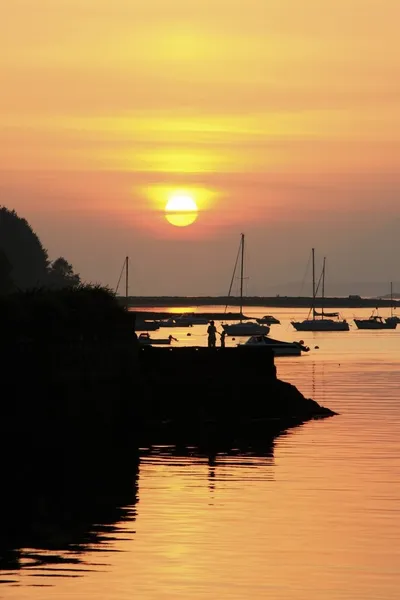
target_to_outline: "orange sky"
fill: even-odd
[[[241,230],[246,232],[251,254],[249,293],[265,293],[269,285],[301,280],[312,244],[330,259],[332,279],[353,281],[398,280],[400,181],[400,55],[398,38],[399,0],[227,0],[14,0],[3,5],[0,26],[0,202],[28,218],[53,256],[65,254],[86,279],[115,284],[124,255],[141,256],[132,293],[225,293]],[[195,224],[182,230],[169,225],[162,214],[165,190],[185,188],[197,195],[200,214]]]

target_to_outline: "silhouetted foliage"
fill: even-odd
[[[125,311],[118,302],[113,292],[104,286],[82,285],[56,290],[43,288],[33,289],[0,297],[0,328],[2,332],[2,339],[33,341],[97,341],[123,339],[132,339],[134,326],[134,315]]]
[[[38,237],[26,220],[19,217],[15,211],[11,211],[4,207],[0,207],[0,248],[6,256],[12,268],[11,273],[8,273],[17,289],[24,290],[33,287],[46,285],[48,278],[48,267],[49,263],[47,251],[43,247]],[[0,283],[0,287],[3,287],[4,283]]]
[[[11,275],[12,270],[12,266],[5,252],[0,248],[0,294],[7,294],[13,290],[14,284]]]
[[[50,264],[48,269],[49,279],[49,286],[54,289],[61,289],[67,287],[78,287],[81,283],[79,274],[74,273],[73,267],[65,258],[61,257]]]
[[[19,217],[16,212],[0,206],[0,295],[17,290],[23,291],[34,288],[48,287],[54,289],[77,287],[81,284],[80,276],[74,272],[73,267],[63,256],[50,263],[47,252],[42,245],[39,238],[25,219]]]

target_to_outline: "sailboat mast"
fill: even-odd
[[[326,257],[324,257],[323,262],[322,281],[322,311],[321,309],[322,316],[322,320],[324,317],[324,308],[325,288],[325,271]]]
[[[240,321],[242,321],[243,305],[243,288],[244,266],[244,235],[242,232],[241,237],[241,273],[240,294]]]
[[[125,284],[125,288],[126,306],[126,310],[128,310],[128,306],[129,304],[128,300],[129,296],[129,257],[127,256],[125,260],[125,280],[126,278]]]
[[[391,306],[391,317],[393,317],[393,285],[391,281],[390,284],[390,290]]]
[[[313,320],[315,319],[315,250],[316,249],[312,248],[312,294],[313,298],[312,302]]]

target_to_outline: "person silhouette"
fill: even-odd
[[[213,320],[211,320],[207,330],[208,336],[208,347],[211,348],[215,348],[216,344],[216,333],[217,331]]]
[[[226,332],[225,333],[224,329],[220,335],[221,339],[221,348],[225,348],[225,344]]]

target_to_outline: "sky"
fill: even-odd
[[[86,281],[116,286],[125,256],[131,257],[130,294],[135,295],[198,295],[227,294],[241,233],[246,235],[246,294],[260,295],[287,290],[300,294],[312,246],[316,248],[317,270],[327,256],[327,294],[339,289],[356,294],[362,282],[377,282],[380,293],[388,293],[390,280],[400,289],[400,49],[399,37],[400,5],[396,0],[144,0],[0,0],[0,203],[28,219],[53,258],[64,255]],[[193,225],[174,227],[165,217],[164,206],[176,191],[193,197],[200,209]]]

